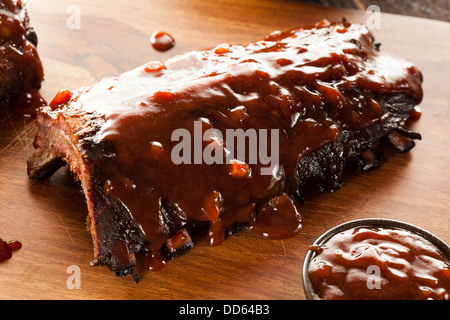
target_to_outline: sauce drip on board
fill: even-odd
[[[36,115],[36,109],[46,105],[46,103],[39,93],[44,74],[42,64],[36,49],[37,39],[33,29],[28,26],[28,19],[25,10],[21,1],[3,0],[0,4],[0,74],[5,80],[0,88],[0,100],[5,100],[11,103],[12,110],[17,115],[27,117],[31,117]]]
[[[175,40],[171,35],[166,32],[162,31],[158,31],[153,33],[150,38],[150,42],[153,48],[158,51],[164,52],[172,48],[175,44]]]
[[[158,271],[162,269],[166,264],[167,260],[163,255],[160,250],[151,250],[151,251],[145,254],[142,261],[143,263],[144,268],[145,268],[150,271]]]
[[[398,299],[402,300],[431,299],[450,300],[450,262],[446,260],[434,245],[422,237],[407,230],[391,228],[365,227],[359,227],[342,232],[332,237],[324,245],[309,248],[317,253],[309,266],[309,276],[314,289],[319,298],[330,300],[374,299],[393,300]]]
[[[302,219],[291,198],[297,190],[296,169],[299,158],[337,139],[341,130],[360,130],[381,121],[381,109],[376,97],[403,93],[418,102],[422,99],[420,73],[411,63],[377,52],[370,33],[364,26],[346,23],[333,24],[324,22],[315,26],[271,34],[263,40],[246,46],[222,44],[212,49],[191,52],[164,62],[154,61],[116,77],[103,80],[93,86],[61,92],[50,105],[55,118],[95,115],[101,123],[97,131],[84,131],[78,135],[81,142],[92,145],[102,152],[101,160],[95,168],[95,184],[103,189],[106,195],[120,202],[148,241],[149,258],[164,245],[177,229],[194,225],[207,225],[209,243],[216,246],[223,241],[227,230],[237,224],[246,224],[266,237],[285,238],[295,235],[301,228]],[[226,138],[228,129],[255,130],[257,139],[246,145],[244,158],[238,157],[227,163],[226,154],[237,154],[236,145],[229,144]],[[252,163],[250,148],[266,142],[266,158],[277,145],[278,163],[272,167],[261,161]],[[211,159],[218,145],[225,151],[216,158],[223,162],[205,163],[206,155]],[[181,142],[189,140],[189,148],[174,154]],[[163,207],[164,201],[172,204],[170,211]],[[263,169],[270,169],[268,174],[263,174]]]
[[[22,246],[21,242],[20,242],[16,240],[8,241],[9,242],[3,241],[0,237],[0,262],[2,262],[11,258],[12,256],[12,252],[19,250]]]

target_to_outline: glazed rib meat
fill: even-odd
[[[44,103],[38,92],[41,86],[44,74],[42,64],[36,48],[37,44],[37,37],[34,29],[30,26],[28,16],[25,7],[21,1],[7,0],[0,0],[0,101],[12,102],[16,99],[17,108],[16,112],[34,114],[34,110],[25,110],[32,106],[41,107]]]
[[[228,236],[246,227],[268,238],[280,239],[293,236],[302,229],[302,218],[298,208],[302,188],[312,184],[324,191],[336,190],[341,186],[344,167],[353,162],[360,172],[380,167],[382,159],[377,152],[380,143],[389,142],[400,152],[409,152],[420,135],[407,130],[404,124],[422,98],[421,73],[411,63],[380,52],[366,26],[346,22],[332,23],[321,21],[315,25],[283,32],[275,32],[260,41],[246,45],[223,44],[211,49],[190,52],[162,62],[155,61],[88,87],[61,91],[48,106],[41,109],[37,119],[38,131],[34,144],[36,150],[28,161],[28,175],[34,179],[45,179],[67,162],[83,188],[88,208],[88,228],[93,239],[94,255],[93,265],[107,265],[119,275],[132,274],[138,279],[133,268],[141,259],[148,269],[158,270],[165,261],[188,251],[193,246],[192,233],[202,231],[211,245],[219,245]]]

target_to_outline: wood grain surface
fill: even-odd
[[[450,155],[450,87],[450,24],[442,22],[382,13],[380,28],[373,31],[382,50],[414,62],[423,71],[425,97],[421,106],[423,113],[419,121],[411,124],[412,129],[422,133],[423,138],[409,154],[386,153],[388,157],[381,169],[357,176],[351,170],[346,174],[344,186],[333,194],[323,194],[313,191],[304,192],[306,202],[301,209],[305,226],[297,236],[284,240],[268,240],[249,231],[228,238],[223,245],[214,248],[199,244],[189,253],[171,262],[160,272],[140,272],[142,280],[137,285],[130,276],[119,278],[106,267],[89,267],[92,256],[91,238],[86,231],[87,210],[81,190],[65,167],[49,179],[41,182],[29,181],[26,172],[26,160],[33,151],[32,142],[36,130],[33,119],[20,119],[11,114],[6,104],[0,108],[0,237],[6,240],[20,240],[24,246],[11,259],[0,264],[0,299],[304,299],[301,274],[302,262],[308,246],[324,231],[340,223],[354,219],[379,217],[397,219],[423,227],[450,244],[450,169],[449,165]],[[283,30],[313,23],[324,18],[333,21],[346,17],[348,21],[365,23],[368,18],[362,11],[334,9],[292,1],[262,0],[218,0],[214,1],[192,0],[137,0],[130,2],[114,0],[28,0],[29,17],[39,36],[38,48],[45,68],[45,80],[41,93],[49,102],[60,89],[89,85],[105,77],[118,74],[152,60],[164,60],[174,55],[223,43],[246,43],[258,40],[274,30]],[[156,30],[165,30],[176,38],[176,47],[164,53],[153,50],[149,43],[149,36]],[[67,285],[69,266],[77,266],[81,269],[80,289],[70,289]],[[79,28],[73,28],[73,14],[80,9]]]
[[[403,15],[447,21],[450,21],[450,2],[447,0],[411,0],[407,1],[399,0],[295,0],[299,1],[318,4],[340,8],[352,8],[365,10],[370,6],[378,6],[382,12],[399,14]]]

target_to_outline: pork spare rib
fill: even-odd
[[[87,225],[93,240],[94,254],[93,265],[106,265],[119,275],[131,274],[138,280],[134,267],[141,259],[148,269],[158,270],[169,259],[185,253],[193,246],[192,233],[202,229],[210,245],[219,245],[227,236],[247,228],[275,240],[294,236],[302,227],[302,218],[298,208],[303,187],[314,184],[324,191],[335,191],[341,186],[344,167],[352,162],[360,172],[380,167],[383,158],[377,153],[380,143],[389,142],[400,152],[409,151],[421,134],[408,131],[405,124],[422,98],[422,75],[412,63],[382,53],[366,26],[345,22],[331,23],[324,20],[315,25],[282,32],[275,32],[260,41],[244,45],[221,44],[214,48],[186,53],[163,62],[153,61],[115,77],[104,79],[91,86],[59,92],[49,105],[40,109],[37,119],[38,132],[34,142],[35,151],[28,161],[28,174],[31,179],[46,179],[67,162],[83,188],[88,210]]]

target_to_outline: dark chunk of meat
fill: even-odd
[[[24,110],[30,107],[35,109],[44,105],[45,101],[40,96],[38,92],[44,77],[43,67],[36,48],[37,44],[37,38],[36,33],[30,25],[27,11],[21,1],[4,0],[0,0],[0,92],[0,102],[14,102],[14,99],[20,99],[17,103],[17,113],[24,113],[35,115],[35,110]]]

